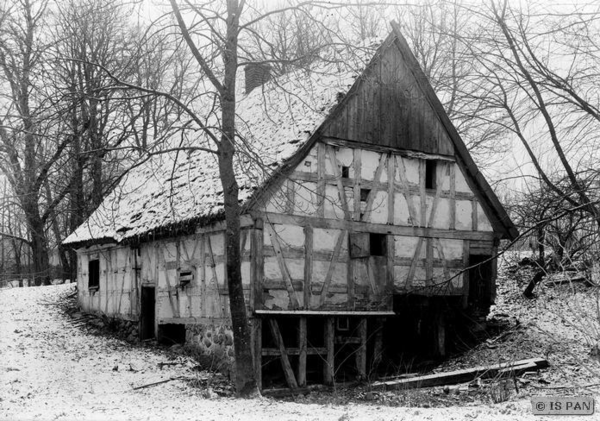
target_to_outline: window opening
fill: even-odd
[[[379,234],[371,233],[369,237],[370,249],[370,256],[386,256],[387,252],[387,235],[383,234]]]
[[[428,189],[436,189],[436,161],[430,160],[426,160],[425,188]]]
[[[362,189],[361,187],[360,192],[360,218],[362,219],[366,211],[368,197],[371,190],[369,189]]]
[[[184,286],[190,283],[194,278],[194,274],[192,269],[187,268],[185,269],[179,269],[179,281],[181,286]]]
[[[341,168],[342,178],[349,178],[349,171],[350,167],[348,166],[342,166]]]

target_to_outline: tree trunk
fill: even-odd
[[[246,397],[259,395],[255,378],[253,361],[251,349],[251,337],[243,289],[241,270],[239,189],[234,170],[236,101],[235,92],[235,81],[237,70],[237,42],[240,8],[237,0],[228,0],[227,33],[226,47],[224,53],[225,78],[221,93],[222,123],[222,133],[219,148],[219,161],[220,177],[223,188],[226,231],[227,275],[232,325],[234,335],[235,367],[235,374],[236,390],[239,396]]]
[[[44,228],[44,224],[36,209],[26,209],[26,215],[28,222],[31,239],[31,252],[33,263],[32,277],[35,285],[39,286],[43,284],[49,284],[50,274],[50,269],[47,240]]]
[[[545,274],[545,271],[541,270],[539,270],[533,277],[524,291],[523,294],[526,298],[533,298],[534,296],[533,291],[536,286],[542,279]]]

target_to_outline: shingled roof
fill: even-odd
[[[371,41],[361,48],[340,50],[335,60],[315,66],[308,71],[300,70],[279,77],[246,95],[238,94],[236,129],[240,137],[236,165],[236,175],[240,189],[240,201],[245,204],[260,186],[301,148],[327,117],[332,109],[355,82],[373,55],[378,43]],[[145,157],[145,161],[127,173],[94,213],[62,243],[75,246],[87,243],[119,242],[162,229],[192,222],[209,221],[221,217],[223,209],[223,197],[216,156],[206,151],[189,151],[179,150]],[[205,136],[199,135],[198,143],[189,145],[211,147]]]

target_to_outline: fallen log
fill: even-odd
[[[489,366],[483,366],[443,373],[439,373],[409,378],[389,381],[377,382],[371,384],[372,389],[383,389],[387,390],[398,389],[407,389],[449,385],[469,382],[476,378],[490,378],[498,376],[512,376],[519,375],[526,371],[533,371],[545,368],[549,366],[548,360],[540,358],[529,359],[497,364]]]
[[[137,390],[157,385],[165,383],[176,380],[182,380],[186,378],[183,376],[178,376],[176,377],[171,377],[171,378],[155,382],[142,385],[135,387],[132,388],[132,390]]]

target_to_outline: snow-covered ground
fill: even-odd
[[[135,387],[176,377],[191,378],[204,375],[192,370],[192,365],[185,363],[160,367],[158,363],[167,362],[167,356],[158,349],[133,346],[124,341],[88,334],[85,330],[73,325],[56,305],[60,296],[72,291],[73,285],[60,285],[45,287],[0,289],[0,419],[7,420],[264,420],[411,420],[415,419],[438,420],[488,419],[501,420],[527,419],[532,420],[560,420],[564,417],[533,417],[529,399],[518,399],[499,404],[438,408],[393,407],[375,404],[311,404],[279,401],[267,398],[247,400],[217,397],[200,388],[191,387],[184,380],[175,380],[136,390]],[[600,419],[595,415],[586,419]]]

